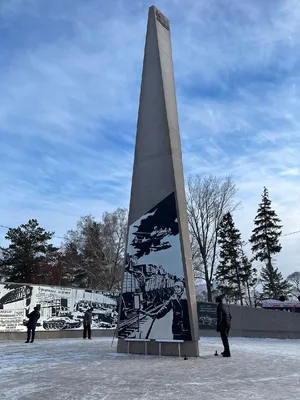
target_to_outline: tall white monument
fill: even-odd
[[[190,246],[180,140],[173,68],[169,20],[153,5],[149,10],[138,118],[129,215],[126,261],[124,272],[122,298],[119,316],[118,331],[118,351],[122,352],[173,355],[199,356],[198,339],[199,333]]]

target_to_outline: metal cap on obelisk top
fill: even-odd
[[[138,117],[128,225],[128,233],[121,302],[118,325],[118,351],[132,353],[199,356],[198,340],[199,336],[198,328],[197,311],[188,227],[184,181],[175,89],[169,20],[153,5],[149,9]]]

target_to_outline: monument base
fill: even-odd
[[[147,340],[137,339],[139,340],[131,339],[118,339],[117,352],[120,353],[134,354],[149,355],[163,356],[184,357],[199,357],[199,341],[187,341],[159,340]]]

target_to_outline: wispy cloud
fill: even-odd
[[[296,176],[294,177],[300,176],[300,168],[289,168],[281,172],[281,175],[284,176]]]
[[[103,211],[128,205],[147,13],[149,0],[113,0],[109,2],[69,0],[5,0],[0,3],[0,67],[1,71],[0,92],[0,148],[1,170],[0,224],[11,226],[22,223],[31,217],[37,217],[47,229],[56,230],[58,237],[74,226],[79,216],[90,213],[99,218]],[[170,18],[185,173],[215,174],[219,176],[234,174],[243,206],[235,216],[246,241],[250,235],[257,206],[264,184],[268,187],[275,208],[283,222],[286,233],[300,229],[300,161],[299,83],[300,5],[297,0],[275,0],[271,2],[228,0],[187,0],[183,3],[176,0],[157,0],[157,6]],[[283,237],[283,252],[278,257],[278,265],[286,275],[299,267],[298,243],[299,235]]]

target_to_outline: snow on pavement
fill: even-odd
[[[99,339],[88,341],[77,339],[38,340],[33,344],[26,344],[22,342],[0,342],[0,400],[33,400],[62,399],[75,400],[156,400],[181,399],[192,400],[196,399],[205,400],[255,400],[287,400],[300,399],[300,340],[231,339],[232,358],[213,357],[215,350],[222,351],[219,338],[201,338],[200,344],[201,358],[188,360],[170,357],[139,356],[116,353],[116,341],[111,348],[111,339]]]

